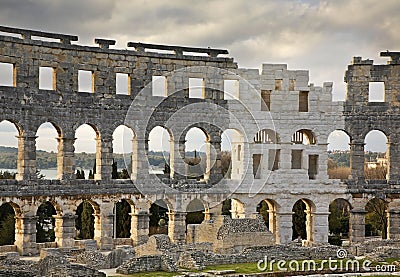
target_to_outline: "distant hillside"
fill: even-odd
[[[13,169],[17,168],[17,148],[0,146],[0,168]],[[57,168],[57,153],[38,150],[37,153],[37,158],[38,168],[44,169],[53,168]],[[95,160],[95,153],[75,153],[75,161],[76,167],[84,168],[89,169],[93,168]],[[165,158],[168,159],[170,153],[158,151],[156,152],[150,150],[149,155],[149,163],[154,166],[158,166],[163,167],[165,163]],[[117,164],[118,168],[125,168],[125,164],[124,157],[126,160],[127,166],[130,167],[131,161],[128,154],[114,154],[114,160]],[[194,157],[194,152],[187,152],[185,157]],[[204,155],[204,153],[197,153],[197,155]]]

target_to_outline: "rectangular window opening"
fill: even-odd
[[[152,76],[152,96],[157,96],[166,97],[167,95],[167,81],[165,76]]]
[[[318,155],[309,155],[309,167],[308,171],[309,179],[316,179],[316,177],[318,173]]]
[[[371,102],[385,102],[385,87],[384,82],[370,82],[369,84],[369,88],[368,101]]]
[[[309,111],[308,98],[308,92],[306,91],[303,91],[299,92],[299,112],[307,112]]]
[[[3,86],[15,86],[15,67],[13,64],[9,63],[4,63],[0,62],[0,85]]]
[[[239,81],[237,80],[224,80],[224,89],[223,87],[224,93],[224,99],[227,100],[238,99],[239,97]]]
[[[94,79],[93,75],[94,75],[92,71],[84,70],[79,70],[78,73],[78,91],[81,92],[85,92],[94,93]]]
[[[261,166],[262,154],[253,154],[253,171],[254,179],[260,179],[261,177]]]
[[[294,79],[290,79],[289,82],[289,91],[294,91],[295,89],[296,80]]]
[[[123,95],[130,95],[130,78],[129,74],[121,73],[116,73],[116,94]]]
[[[56,88],[56,79],[55,72],[54,68],[50,67],[39,67],[39,89],[46,90],[55,90]]]
[[[199,98],[204,99],[205,97],[204,83],[204,79],[200,78],[189,78],[189,98]]]
[[[280,149],[269,149],[268,158],[268,166],[269,170],[274,171],[279,169],[280,155]]]
[[[291,168],[294,169],[301,169],[302,167],[302,150],[292,150]]]
[[[275,82],[275,90],[282,90],[282,86],[283,80],[281,79],[276,79]]]
[[[269,90],[261,90],[261,99],[262,97],[261,104],[261,111],[270,111],[271,107],[271,91]]]

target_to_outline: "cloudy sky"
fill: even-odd
[[[372,59],[379,63],[386,63],[387,59],[378,58],[380,51],[391,50],[399,50],[400,38],[398,31],[400,27],[400,0],[342,0],[328,1],[306,0],[231,0],[227,1],[217,0],[192,1],[188,0],[151,1],[143,0],[116,1],[108,0],[29,0],[0,0],[0,25],[79,35],[79,43],[91,45],[95,37],[108,38],[117,40],[116,48],[125,48],[128,41],[136,41],[152,43],[221,48],[227,49],[241,67],[260,68],[262,63],[287,63],[289,69],[308,69],[310,73],[310,82],[320,86],[325,81],[334,81],[334,100],[343,100],[345,93],[343,79],[344,71],[354,55]]]

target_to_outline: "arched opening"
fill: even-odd
[[[387,215],[387,211],[388,203],[382,199],[373,198],[366,204],[365,208],[366,212],[365,219],[365,234],[367,237],[378,236],[383,239],[387,239],[387,228],[388,224]]]
[[[305,240],[311,242],[313,241],[314,224],[312,214],[314,212],[315,208],[314,204],[310,200],[304,199],[299,199],[294,205],[292,209],[293,214],[292,217],[292,240]]]
[[[1,152],[0,159],[0,179],[15,179],[17,171],[18,149],[18,140],[17,136],[22,135],[16,125],[9,121],[5,120],[0,123],[0,148]]]
[[[232,218],[231,212],[232,206],[232,199],[227,199],[222,202],[221,212],[221,216],[222,215],[228,216]]]
[[[328,175],[330,179],[348,179],[350,172],[350,138],[347,133],[341,130],[336,130],[331,132],[327,139],[328,145]]]
[[[94,230],[95,230],[94,226],[95,220],[94,213],[95,213],[94,209],[92,205],[89,201],[85,200],[77,207],[77,209],[76,213],[77,217],[75,222],[75,226],[77,234],[76,235],[76,239],[93,239],[94,237]]]
[[[195,200],[190,201],[186,209],[187,214],[186,215],[186,225],[191,224],[198,224],[202,223],[205,217],[205,208],[202,202],[198,199],[193,199]]]
[[[151,174],[164,175],[163,177],[173,176],[173,161],[172,154],[174,150],[174,141],[172,136],[165,127],[157,126],[150,131],[148,138],[148,150],[149,172]]]
[[[115,212],[116,216],[115,220],[116,226],[114,227],[115,233],[114,237],[117,238],[129,238],[131,234],[131,205],[124,199],[123,199],[115,204]]]
[[[15,241],[15,213],[14,209],[10,203],[5,203],[0,206],[0,245],[13,245]]]
[[[277,209],[277,204],[274,200],[268,199],[264,199],[266,200],[263,200],[257,205],[256,212],[260,214],[269,230],[275,237],[275,239],[278,239],[277,228],[277,215],[276,217]]]
[[[57,215],[56,210],[52,204],[48,201],[39,206],[37,211],[36,234],[36,242],[40,243],[47,242],[51,242],[55,241],[55,234],[54,230],[55,226],[55,218],[53,218],[53,215]]]
[[[40,125],[36,133],[36,149],[37,171],[38,178],[43,179],[57,179],[57,156],[59,144],[58,138],[61,137],[61,133],[60,128],[56,128],[55,125],[49,122],[47,122]]]
[[[187,131],[185,138],[185,150],[184,154],[186,166],[186,177],[190,179],[194,179],[199,180],[203,179],[208,180],[209,178],[211,165],[210,164],[210,145],[209,140],[204,131],[196,127],[192,127]]]
[[[151,205],[150,209],[149,236],[156,234],[168,234],[169,210],[167,204],[162,200],[157,200]]]
[[[245,207],[244,203],[237,199],[233,198],[231,200],[231,216],[234,220],[235,219],[245,218]]]
[[[99,160],[101,158],[100,154],[101,148],[100,135],[98,131],[93,127],[87,124],[83,124],[76,129],[75,136],[76,139],[74,144],[75,150],[76,174],[76,179],[100,179],[96,178],[97,166],[102,164]]]
[[[311,130],[306,129],[302,129],[297,131],[292,135],[291,142],[294,144],[298,144],[311,145],[316,144],[316,138]]]
[[[221,172],[225,179],[242,179],[243,174],[244,154],[244,140],[243,136],[239,131],[232,129],[227,129],[222,133],[221,140]]]
[[[329,208],[330,213],[328,217],[329,225],[329,233],[328,242],[333,245],[342,246],[342,241],[349,238],[349,222],[351,206],[347,200],[339,198],[330,203]]]
[[[374,180],[382,180],[387,179],[388,166],[387,145],[388,141],[386,135],[382,132],[378,130],[371,130],[365,137],[364,155],[365,155],[364,169],[365,179]]]
[[[272,144],[276,144],[280,142],[280,140],[279,136],[274,130],[268,129],[264,129],[257,132],[254,138],[254,142],[257,143]]]
[[[112,179],[129,179],[132,172],[136,173],[137,161],[137,145],[136,138],[132,130],[124,125],[120,125],[114,130],[113,137],[113,158],[112,175]]]

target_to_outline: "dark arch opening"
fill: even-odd
[[[129,238],[131,234],[131,205],[124,199],[120,200],[122,201],[117,202],[115,206],[116,212],[116,226],[115,228],[116,232],[115,237],[118,238]]]
[[[76,238],[79,239],[93,239],[94,237],[94,210],[92,205],[89,201],[85,200],[77,207],[77,209],[76,213],[77,217],[75,223],[75,225],[77,233]]]
[[[374,236],[379,236],[383,239],[387,239],[387,229],[388,223],[387,216],[387,212],[388,203],[382,199],[373,198],[366,204],[365,208],[366,212],[365,219],[365,235],[369,237]]]
[[[328,241],[330,244],[337,245],[341,246],[343,240],[349,238],[349,222],[351,206],[347,200],[339,198],[330,203],[329,208],[330,213],[328,217],[329,227],[329,234]]]
[[[157,200],[151,205],[150,210],[149,234],[149,236],[156,234],[168,234],[168,226],[169,216],[168,214],[169,210],[167,204],[162,200]]]
[[[186,209],[187,213],[186,218],[186,225],[191,224],[198,224],[202,223],[205,217],[205,213],[204,215],[205,209],[203,203],[198,199],[193,199],[188,205]]]
[[[6,203],[0,206],[0,245],[13,245],[15,241],[15,212],[13,207],[8,203]]]
[[[55,225],[55,218],[52,216],[57,214],[56,210],[52,204],[48,201],[39,206],[37,211],[36,234],[36,242],[40,243],[47,242],[51,242],[55,241],[55,235],[54,231]]]

